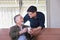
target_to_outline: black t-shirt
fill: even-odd
[[[37,14],[36,18],[30,18],[28,14],[26,14],[26,16],[24,18],[24,24],[28,19],[30,22],[30,24],[31,28],[35,28],[39,26],[43,27],[41,28],[45,27],[44,22],[45,24],[45,17],[43,13],[41,12],[36,12]]]

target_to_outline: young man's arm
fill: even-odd
[[[45,24],[44,26],[45,21],[45,17],[43,13],[42,12],[39,18],[39,27],[38,25],[37,30],[45,28]]]
[[[39,25],[40,27],[45,28],[45,24],[44,26],[45,20],[45,16],[42,12],[39,18]]]
[[[27,13],[24,18],[24,24],[29,18],[28,14]]]
[[[44,26],[45,21],[45,17],[43,13],[42,12],[39,16],[39,25],[35,30],[37,31],[42,29],[45,28],[45,24]]]

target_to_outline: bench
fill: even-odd
[[[9,36],[9,29],[0,29],[0,39],[3,40],[11,40],[11,38]]]
[[[42,30],[38,36],[37,35],[35,39],[38,40],[60,40],[60,28],[46,28]],[[3,40],[11,40],[11,38],[9,36],[9,29],[0,29],[0,39]]]

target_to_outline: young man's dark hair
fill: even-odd
[[[37,12],[37,8],[34,6],[30,6],[27,11],[28,12]]]
[[[16,17],[20,16],[20,14],[19,14],[14,17],[14,21],[16,24]]]

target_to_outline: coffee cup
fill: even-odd
[[[28,31],[29,34],[31,29],[31,28],[29,26]]]

